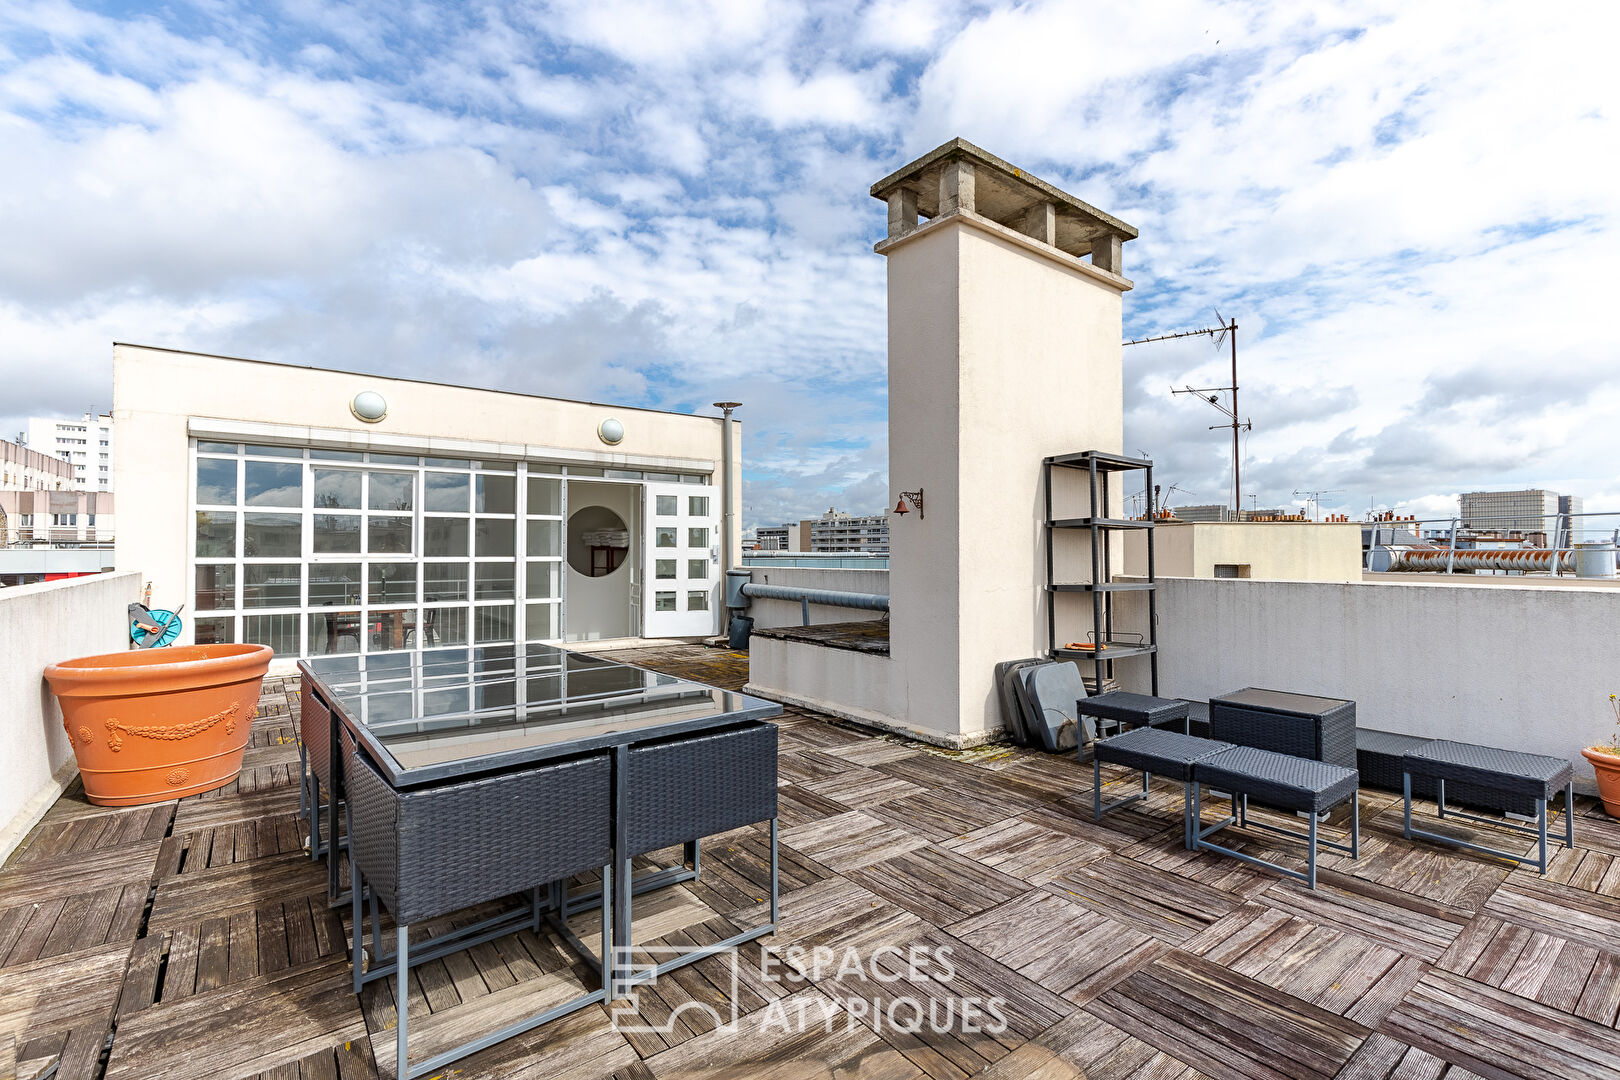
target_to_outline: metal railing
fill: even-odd
[[[1613,578],[1620,545],[1620,511],[1553,513],[1528,509],[1509,513],[1457,515],[1443,518],[1402,518],[1361,522],[1364,530],[1364,568],[1370,572],[1482,573]]]

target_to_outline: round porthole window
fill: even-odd
[[[381,394],[371,391],[364,391],[354,396],[350,403],[351,413],[358,419],[367,423],[377,423],[387,417],[387,403]]]
[[[613,418],[604,419],[599,425],[598,430],[599,438],[608,445],[616,445],[621,442],[625,434],[622,422]]]

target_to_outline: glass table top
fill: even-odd
[[[396,784],[420,782],[612,745],[778,714],[781,706],[764,700],[554,646],[532,644],[521,647],[463,647],[359,656],[311,658],[299,664]]]

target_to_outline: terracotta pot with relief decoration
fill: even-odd
[[[90,802],[100,805],[134,805],[164,801],[221,787],[239,775],[263,680],[274,652],[266,645],[216,644],[139,650],[69,660],[45,668],[45,677],[58,700]]]

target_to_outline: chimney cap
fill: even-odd
[[[949,162],[964,161],[975,165],[975,212],[1005,225],[1020,221],[1031,209],[1043,202],[1053,202],[1056,214],[1057,247],[1075,256],[1090,252],[1092,239],[1111,234],[1122,241],[1137,238],[1138,229],[1034,176],[962,138],[954,138],[873,184],[869,194],[884,202],[897,190],[906,189],[916,194],[918,213],[933,218],[939,211],[939,175]]]

